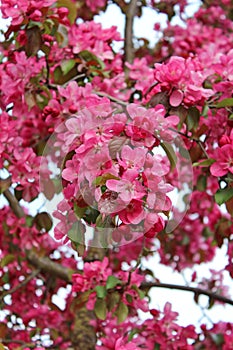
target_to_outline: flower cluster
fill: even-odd
[[[122,324],[118,325],[116,324],[114,319],[108,319],[105,325],[98,324],[97,330],[101,331],[102,327],[104,326],[106,336],[108,337],[100,337],[102,344],[97,347],[98,350],[106,350],[104,349],[112,350],[114,349],[121,350],[125,349],[130,350],[139,350],[146,344],[147,349],[153,350],[157,346],[161,349],[165,350],[168,349],[175,350],[182,349],[186,349],[190,350],[195,349],[190,343],[194,341],[198,337],[195,331],[195,327],[190,325],[185,327],[179,326],[176,321],[178,314],[173,311],[170,303],[165,303],[163,311],[161,311],[154,309],[150,310],[151,318],[143,322],[135,322],[135,320],[129,321],[128,320]]]
[[[125,320],[129,313],[132,316],[136,315],[139,309],[145,312],[148,312],[148,305],[143,292],[139,288],[144,279],[144,276],[140,274],[138,270],[124,271],[119,271],[113,275],[113,273],[109,259],[105,257],[102,261],[89,262],[84,263],[83,274],[72,274],[73,287],[73,291],[79,293],[81,292],[88,295],[87,308],[94,311],[97,317],[104,320],[112,314],[114,312],[119,322]]]
[[[37,21],[41,20],[44,10],[48,10],[48,9],[51,5],[55,3],[55,0],[41,0],[37,1],[29,0],[24,0],[19,3],[18,1],[12,0],[3,0],[1,6],[3,17],[4,18],[9,18],[9,16],[12,20],[11,21],[12,25],[16,26],[21,24],[25,19],[25,17],[29,19],[27,20]]]
[[[170,171],[170,165],[162,155],[153,153],[153,149],[166,142],[172,141],[174,136],[170,128],[176,125],[179,119],[175,116],[165,117],[164,107],[160,105],[153,109],[146,109],[133,104],[127,107],[128,116],[124,113],[114,113],[108,101],[108,103],[84,110],[75,117],[71,118],[65,122],[66,131],[61,133],[61,127],[57,127],[58,137],[58,142],[65,152],[74,152],[72,158],[66,162],[62,175],[66,182],[64,194],[71,207],[76,213],[82,211],[81,217],[87,222],[90,211],[97,216],[92,223],[97,227],[112,227],[113,240],[119,242],[123,236],[131,234],[136,238],[144,232],[148,237],[152,237],[164,227],[164,220],[160,214],[171,209],[171,202],[166,193],[174,189],[165,180],[165,175]]]
[[[84,50],[87,50],[93,53],[103,60],[108,59],[113,59],[114,56],[111,48],[108,43],[113,40],[117,41],[121,40],[120,34],[117,32],[117,28],[112,26],[110,29],[103,29],[100,23],[96,23],[93,21],[82,23],[79,25],[73,25],[70,29],[68,39],[69,37],[69,43],[72,47],[73,54],[76,54]]]
[[[158,83],[153,91],[157,93],[164,91],[168,91],[169,97],[169,101],[172,107],[177,107],[182,103],[187,107],[199,105],[203,106],[205,100],[209,98],[213,94],[212,90],[203,88],[202,85],[205,78],[204,72],[202,71],[202,67],[198,61],[194,59],[189,58],[185,59],[183,57],[173,56],[169,60],[166,64],[155,64],[155,73],[154,71],[155,78]]]

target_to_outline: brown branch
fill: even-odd
[[[137,5],[137,0],[131,0],[125,13],[125,40],[124,45],[125,61],[131,63],[133,62],[134,56],[133,34],[133,26],[134,18],[136,13]]]
[[[78,271],[74,271],[66,267],[51,260],[50,258],[46,257],[42,257],[38,256],[35,252],[31,251],[28,251],[26,255],[28,260],[31,264],[42,272],[61,279],[67,282],[67,283],[71,283],[72,274],[76,272]]]
[[[11,208],[16,216],[19,218],[25,217],[25,214],[23,210],[18,201],[12,192],[8,189],[6,189],[3,193],[3,194],[8,201]]]
[[[146,282],[142,283],[140,288],[143,289],[149,289],[153,287],[179,290],[192,292],[197,295],[205,295],[215,300],[222,302],[226,304],[233,305],[233,300],[215,293],[196,287],[185,286],[167,283],[151,282]]]
[[[122,13],[125,13],[127,6],[127,4],[123,1],[125,0],[113,0],[113,4],[114,2],[120,9]]]
[[[27,343],[21,340],[4,339],[0,339],[3,344],[5,343],[6,344],[18,344],[24,346],[24,348],[28,347],[29,348],[33,348],[31,349],[35,348],[35,343]]]
[[[46,257],[42,257],[38,256],[35,252],[31,251],[27,251],[26,254],[27,259],[31,264],[42,272],[47,274],[51,274],[51,276],[57,277],[69,283],[71,282],[71,278],[73,271],[51,260],[50,258]],[[23,210],[18,201],[12,192],[8,189],[3,192],[3,193],[5,197],[8,201],[11,208],[15,215],[20,218],[25,217],[26,215]]]
[[[209,156],[206,151],[203,145],[204,141],[203,143],[202,141],[198,139],[188,135],[184,133],[173,128],[168,128],[171,130],[177,133],[178,134],[183,136],[197,143],[201,149],[207,159],[209,159]]]
[[[4,291],[0,297],[0,300],[3,300],[4,297],[8,295],[12,294],[27,284],[31,280],[39,274],[40,270],[39,269],[35,269],[37,270],[31,271],[33,272],[20,283],[11,289],[9,290]]]

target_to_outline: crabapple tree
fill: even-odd
[[[129,0],[37,0],[1,0],[2,19],[7,19],[6,29],[1,33],[0,84],[0,258],[0,349],[141,350],[176,350],[233,349],[233,324],[224,320],[214,323],[203,318],[200,324],[181,325],[170,301],[161,309],[151,307],[151,289],[155,299],[158,288],[178,289],[193,293],[197,309],[201,294],[208,296],[208,308],[214,308],[217,303],[232,305],[229,285],[225,285],[224,275],[233,278],[233,94],[233,4],[231,0],[203,0],[191,19],[186,15],[188,0]],[[146,38],[136,38],[134,34],[134,18],[142,16],[146,6],[155,14],[154,33],[158,40],[153,47]],[[157,269],[164,264],[182,275],[189,268],[189,279],[182,285],[169,284],[159,278],[146,262],[156,255],[159,261]],[[103,28],[96,20],[98,14],[107,11],[110,5],[120,10],[125,20],[124,39],[116,27]],[[213,260],[220,248],[226,250],[226,265],[224,269],[210,270],[210,278],[199,277],[197,266]],[[161,14],[166,17],[166,25],[156,22]],[[179,25],[173,22],[174,17],[180,17]]]

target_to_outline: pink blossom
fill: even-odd
[[[211,174],[215,176],[223,176],[230,172],[233,174],[233,146],[229,144],[227,144],[217,149],[216,154],[216,161],[215,163],[211,165],[210,170]]]
[[[142,204],[143,204],[141,200],[136,199],[132,199],[130,203],[127,206],[127,207],[118,213],[119,215],[120,220],[125,224],[139,224],[145,217],[145,212]]]
[[[118,193],[119,197],[126,205],[130,203],[131,200],[136,199],[141,199],[145,194],[145,190],[141,184],[140,182],[136,181],[132,183],[132,182],[126,179],[116,180],[112,179],[114,180],[109,180],[106,182],[106,186],[112,191]]]
[[[118,338],[115,344],[115,348],[113,349],[118,350],[140,350],[140,348],[136,346],[136,344],[132,342],[126,343],[125,344],[124,339],[125,338],[121,337],[119,338]]]

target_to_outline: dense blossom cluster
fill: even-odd
[[[78,212],[78,217],[83,218],[88,222],[90,209],[93,215],[98,215],[95,221],[91,221],[98,227],[112,228],[112,240],[121,242],[121,234],[131,234],[136,238],[145,233],[147,237],[152,237],[164,227],[164,219],[158,214],[171,209],[171,202],[166,193],[174,189],[164,179],[170,168],[169,163],[160,154],[154,154],[152,150],[164,142],[172,140],[174,136],[171,130],[178,122],[177,116],[170,116],[165,119],[165,107],[159,104],[153,109],[146,109],[134,104],[127,106],[128,118],[125,113],[114,113],[109,103],[85,109],[76,117],[72,117],[65,122],[66,131],[61,133],[61,125],[56,130],[58,134],[58,141],[64,153],[75,152],[71,160],[68,160],[62,174],[63,179],[68,182],[65,192],[65,199],[70,203],[70,207],[64,204],[64,210]],[[55,230],[55,236],[60,238],[63,230],[58,226]]]
[[[168,21],[165,30],[156,22],[153,29],[159,32],[157,44],[153,48],[142,38],[130,53],[130,36],[126,35],[126,47],[116,53],[113,43],[124,41],[115,26],[105,29],[93,17],[110,6],[111,1],[47,0],[1,0],[1,15],[10,21],[0,43],[0,201],[0,349],[5,346],[11,350],[77,349],[122,350],[193,350],[207,349],[228,350],[233,349],[233,323],[227,322],[180,326],[178,316],[168,301],[162,309],[151,309],[149,291],[160,284],[155,270],[143,267],[144,260],[156,255],[160,263],[180,272],[192,269],[190,283],[197,291],[193,298],[198,305],[201,289],[209,292],[209,308],[214,307],[216,296],[220,295],[228,301],[231,292],[224,280],[226,273],[233,279],[233,185],[233,96],[233,43],[232,0],[205,0],[192,18],[186,18],[187,0],[172,0],[137,2],[134,16],[141,16],[145,7],[167,15]],[[221,247],[226,248],[226,271],[211,269],[209,278],[198,277],[196,265],[212,261]],[[129,23],[134,1],[114,1]],[[171,20],[178,13],[186,26],[173,25]],[[177,194],[177,204],[173,197]]]

